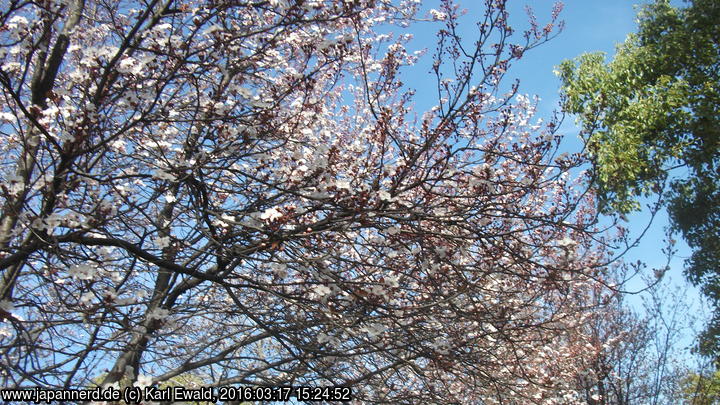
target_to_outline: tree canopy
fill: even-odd
[[[672,229],[680,232],[693,250],[692,256],[687,262],[686,274],[716,306],[716,315],[705,333],[702,345],[703,352],[720,355],[720,232],[720,48],[720,3],[713,0],[694,0],[684,8],[672,7],[667,0],[659,0],[640,9],[638,31],[617,47],[617,53],[609,63],[601,53],[586,54],[559,66],[565,110],[578,115],[587,149],[594,163],[594,181],[598,188],[601,207],[605,212],[627,213],[639,208],[638,196],[662,195],[670,214]]]
[[[686,376],[680,381],[681,387],[681,397],[684,404],[701,405],[712,405],[720,402],[720,371],[707,374],[699,374],[691,373]]]
[[[130,0],[4,1],[0,14],[0,385],[9,389],[102,387],[107,390],[174,386],[351,386],[353,399],[361,403],[606,404],[617,398],[645,398],[662,390],[623,376],[642,368],[642,376],[665,367],[633,367],[648,351],[648,327],[621,307],[617,288],[622,270],[613,249],[626,241],[621,228],[599,226],[595,198],[583,171],[588,162],[581,153],[561,153],[557,122],[535,119],[536,102],[503,83],[511,65],[553,36],[560,6],[541,24],[532,15],[524,32],[511,28],[504,0],[486,0],[472,38],[459,34],[460,10],[451,0],[421,16],[418,1],[350,0]],[[437,28],[437,44],[422,70],[430,70],[430,81],[403,84],[403,75],[424,53],[409,46],[413,23]],[[414,86],[429,85],[438,96],[429,110],[416,111]]]
[[[500,85],[509,65],[549,38],[559,8],[544,27],[533,20],[527,32],[513,35],[503,1],[487,1],[472,42],[456,34],[459,10],[449,1],[429,15],[440,26],[432,67],[438,98],[435,108],[415,114],[412,109],[413,91],[403,86],[398,72],[414,64],[420,55],[406,48],[409,37],[402,28],[417,21],[414,1],[112,1],[77,0],[66,2],[9,2],[0,15],[2,110],[2,222],[0,227],[2,328],[0,334],[0,378],[4,387],[158,386],[183,379],[217,387],[231,384],[256,385],[352,386],[354,399],[367,402],[577,403],[576,377],[596,353],[587,347],[602,344],[582,331],[590,312],[602,310],[613,294],[608,242],[597,228],[593,196],[571,172],[584,162],[578,154],[559,154],[555,125],[536,122],[532,100]]]

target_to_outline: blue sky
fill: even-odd
[[[539,95],[543,101],[538,112],[542,115],[548,115],[559,102],[558,93],[559,81],[552,71],[563,59],[570,59],[586,52],[602,51],[612,55],[617,43],[623,42],[628,33],[635,31],[636,11],[632,1],[622,0],[606,0],[600,1],[572,0],[565,3],[560,18],[565,24],[563,31],[554,39],[531,52],[527,53],[510,73],[521,79],[521,92]],[[541,24],[549,19],[555,0],[509,0],[511,23],[522,26],[525,19],[525,6],[530,4]],[[469,14],[482,12],[469,9]]]

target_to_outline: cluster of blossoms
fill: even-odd
[[[0,299],[24,321],[2,316],[12,327],[0,331],[0,379],[6,387],[40,383],[56,387],[161,383],[185,376],[210,385],[352,385],[359,400],[373,402],[579,403],[576,378],[589,351],[578,337],[589,313],[603,308],[589,303],[606,292],[608,252],[596,232],[592,195],[569,173],[583,163],[579,156],[558,154],[554,125],[535,122],[533,103],[512,89],[502,94],[498,86],[509,64],[545,39],[534,25],[514,48],[494,42],[511,34],[503,1],[488,1],[485,23],[481,23],[474,52],[459,51],[466,45],[454,32],[458,10],[448,1],[430,17],[442,25],[433,69],[437,79],[438,105],[416,118],[411,108],[413,93],[400,83],[398,72],[418,61],[419,54],[406,50],[410,35],[376,34],[412,23],[419,1],[209,1],[99,2],[65,1],[57,9],[27,2],[2,13],[0,39],[3,105],[0,117],[3,215],[0,227]]]

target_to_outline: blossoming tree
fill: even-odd
[[[208,385],[352,385],[354,398],[368,402],[400,402],[576,403],[582,399],[575,386],[580,357],[591,355],[579,333],[588,314],[602,309],[595,299],[605,293],[607,250],[594,227],[593,196],[579,185],[580,156],[559,154],[554,123],[542,124],[533,119],[534,104],[501,81],[511,63],[550,37],[557,12],[544,28],[531,19],[527,33],[513,35],[503,1],[488,0],[472,40],[458,35],[458,9],[448,0],[427,16],[441,26],[430,75],[437,88],[437,106],[416,115],[411,91],[399,74],[421,56],[408,50],[407,24],[432,24],[416,17],[419,1],[159,0],[140,1],[44,0],[33,2],[3,0],[0,15],[0,124],[2,221],[0,225],[0,379],[5,387],[83,388],[95,384],[159,384],[179,378]]]

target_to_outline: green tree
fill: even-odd
[[[672,229],[681,233],[694,252],[687,262],[686,273],[690,281],[699,286],[715,307],[715,315],[701,338],[701,352],[720,358],[720,94],[718,89],[720,74],[720,23],[720,3],[716,0],[694,0],[683,9],[671,6],[667,0],[658,0],[640,9],[638,32],[629,36],[618,48],[614,60],[606,62],[602,53],[585,54],[572,61],[565,61],[559,67],[565,111],[578,115],[587,149],[594,163],[594,177],[603,211],[623,214],[639,209],[638,196],[662,195],[669,211]]]
[[[691,373],[681,380],[680,383],[683,403],[697,405],[712,405],[720,403],[720,370],[712,374],[707,375]]]

